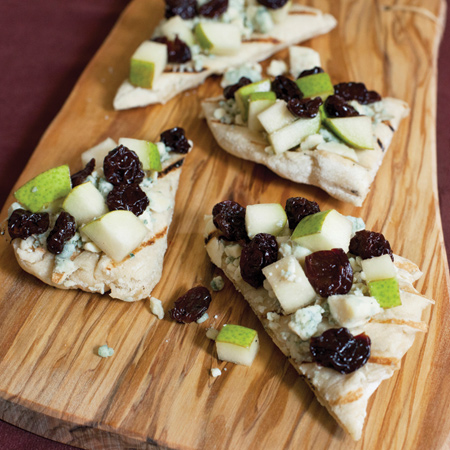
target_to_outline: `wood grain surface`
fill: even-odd
[[[335,15],[340,25],[331,33],[306,43],[321,53],[323,64],[334,81],[364,81],[369,88],[405,100],[412,106],[411,116],[402,123],[362,209],[333,200],[317,188],[293,184],[274,175],[267,169],[233,157],[220,150],[199,114],[201,99],[220,93],[217,78],[162,105],[121,112],[112,111],[112,98],[127,72],[127,59],[137,45],[149,35],[163,13],[162,1],[136,0],[131,3],[97,55],[88,66],[59,115],[46,132],[16,186],[44,170],[67,161],[73,170],[80,169],[79,153],[109,136],[157,139],[161,130],[182,125],[196,146],[184,165],[162,278],[154,292],[168,310],[179,295],[198,282],[207,285],[215,272],[204,251],[202,234],[203,218],[217,201],[232,198],[243,204],[262,202],[284,202],[290,196],[302,195],[318,201],[322,208],[335,207],[343,213],[362,216],[369,228],[383,232],[396,252],[416,262],[425,273],[416,287],[437,303],[427,314],[430,326],[428,334],[417,337],[414,346],[404,358],[401,371],[381,386],[371,400],[363,439],[355,444],[316,401],[314,395],[268,338],[240,295],[227,282],[224,290],[214,294],[207,322],[185,326],[167,319],[160,321],[149,312],[148,301],[128,304],[103,296],[50,288],[20,270],[7,239],[0,239],[0,418],[42,436],[84,448],[170,448],[185,449],[216,448],[447,449],[450,442],[450,357],[447,351],[449,337],[449,278],[437,202],[435,142],[437,46],[443,29],[445,2],[436,0],[396,1],[343,0],[339,2],[320,0],[305,2]],[[217,361],[212,342],[205,337],[206,328],[233,322],[258,329],[262,348],[251,369]],[[96,355],[97,347],[106,343],[116,351],[113,357],[104,360]],[[213,379],[209,372],[212,367],[222,368],[222,376]],[[286,59],[287,51],[277,56]],[[0,219],[8,213],[5,206]]]

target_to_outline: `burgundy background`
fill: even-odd
[[[0,206],[2,206],[14,183],[20,174],[42,135],[62,106],[84,68],[100,46],[129,0],[0,0]],[[450,129],[448,118],[450,114],[450,30],[447,29],[440,49],[439,68],[437,131],[438,174],[439,194],[444,232],[448,255],[450,248]],[[7,450],[65,450],[74,448],[36,436],[0,421],[0,448]]]

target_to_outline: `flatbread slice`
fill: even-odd
[[[165,251],[167,247],[167,237],[173,214],[176,193],[183,163],[186,155],[169,151],[162,162],[161,172],[145,171],[146,175],[140,186],[150,200],[148,208],[138,218],[144,223],[148,231],[140,245],[121,261],[115,261],[102,251],[81,232],[79,226],[73,242],[75,250],[71,253],[63,252],[64,257],[54,255],[47,250],[45,242],[50,229],[42,235],[33,235],[24,240],[19,238],[13,239],[12,244],[17,261],[23,269],[49,285],[62,289],[80,289],[84,291],[103,294],[107,293],[113,298],[129,302],[140,300],[148,297],[161,278]],[[103,188],[101,185],[104,180],[101,161],[106,154],[117,146],[111,138],[83,154],[83,162],[95,156],[98,166],[90,178],[101,192]],[[50,210],[51,224],[61,209],[62,199],[55,202],[54,211]],[[9,213],[22,206],[15,203]]]
[[[411,284],[422,275],[416,265],[404,258],[394,255],[394,261],[400,290],[401,306],[382,309],[376,304],[378,312],[369,314],[364,319],[366,323],[354,322],[356,326],[346,326],[354,336],[364,333],[371,338],[371,354],[367,363],[352,373],[344,374],[314,362],[309,346],[309,338],[299,337],[298,330],[308,331],[311,322],[299,322],[298,313],[303,313],[311,304],[292,313],[285,315],[277,296],[266,279],[263,287],[255,288],[242,279],[240,267],[240,253],[242,249],[241,244],[223,238],[222,232],[215,227],[211,216],[207,216],[205,231],[206,250],[212,262],[220,268],[247,301],[274,342],[287,357],[300,375],[304,377],[319,401],[354,440],[360,439],[365,421],[368,400],[383,380],[390,378],[400,367],[402,357],[413,344],[416,333],[427,332],[427,324],[421,320],[423,310],[434,302],[420,295]],[[330,312],[330,297],[326,299],[318,296],[312,305],[321,305],[323,315],[314,323],[314,327],[308,334],[316,337],[328,329],[344,326],[332,320],[334,316]],[[276,238],[279,244],[278,262],[287,255],[295,255],[297,259],[305,256],[293,245],[288,232]],[[354,282],[351,293],[359,296],[364,286],[359,258],[349,255],[354,271]],[[285,272],[286,279],[290,280],[291,274]]]
[[[231,55],[213,55],[213,57],[204,59],[203,66],[199,72],[188,66],[172,65],[167,66],[163,74],[156,80],[152,89],[146,89],[132,85],[128,80],[124,81],[117,91],[113,104],[115,110],[120,110],[141,107],[156,103],[165,103],[172,98],[182,92],[202,84],[206,78],[213,74],[221,74],[230,68],[239,66],[243,64],[261,61],[269,57],[275,53],[294,44],[328,32],[336,26],[336,21],[333,16],[323,13],[319,10],[305,6],[293,5],[286,19],[282,23],[276,24],[267,34],[254,33],[248,38],[242,41],[240,50],[236,53]]]
[[[218,97],[205,100],[202,104],[203,111],[208,124],[217,142],[227,152],[235,156],[264,165],[280,176],[294,182],[307,184],[319,187],[333,197],[345,202],[351,203],[357,206],[361,206],[369,191],[372,183],[401,120],[409,114],[409,106],[403,101],[389,97],[382,100],[385,119],[378,122],[373,122],[373,131],[375,138],[375,145],[373,150],[357,150],[357,161],[320,147],[311,149],[299,147],[280,154],[275,154],[267,150],[269,143],[266,137],[261,133],[252,131],[244,124],[227,124],[216,118],[215,113],[220,107],[220,103],[223,97]]]

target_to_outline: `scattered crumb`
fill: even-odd
[[[218,319],[218,315],[214,315],[214,319]]]
[[[221,291],[224,287],[224,281],[222,277],[223,276],[219,276],[215,277],[211,280],[210,285],[212,290],[218,292],[216,291]]]
[[[268,68],[267,69],[267,74],[274,77],[281,75],[287,72],[288,68],[287,69],[287,65],[284,61],[276,59],[272,60]]]
[[[214,328],[208,328],[206,332],[206,337],[214,341],[219,333],[219,331]]]
[[[169,341],[169,339],[166,339],[165,342],[168,343]]]
[[[109,67],[108,69],[109,73],[113,74],[112,73],[114,72],[114,68],[113,67]]]
[[[150,297],[150,311],[160,320],[164,318],[164,310],[162,304],[162,302],[158,299],[154,297]]]
[[[227,368],[226,367],[222,370],[227,371]]]
[[[221,375],[222,373],[220,369],[216,368],[212,368],[211,370],[211,374],[213,377],[217,377]]]
[[[205,312],[196,322],[199,324],[200,324],[206,321],[209,317],[208,313]]]
[[[105,358],[112,356],[114,353],[114,349],[111,348],[107,345],[103,345],[98,348],[98,355]]]

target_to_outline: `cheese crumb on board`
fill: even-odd
[[[106,358],[112,356],[114,353],[114,349],[111,348],[107,345],[103,345],[99,347],[98,351],[98,355],[104,358]]]
[[[162,302],[158,299],[154,297],[150,297],[150,311],[160,320],[164,318],[164,310],[162,304]]]
[[[212,368],[211,371],[211,375],[215,378],[221,375],[222,373],[220,369],[216,368]]]

